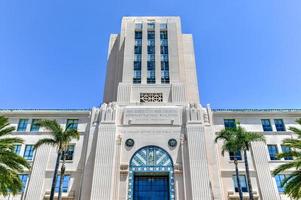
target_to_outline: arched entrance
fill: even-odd
[[[130,161],[129,179],[128,194],[128,200],[145,200],[143,199],[152,200],[175,200],[174,181],[174,176],[173,163],[171,158],[167,152],[163,149],[156,146],[146,146],[137,151],[133,156]]]

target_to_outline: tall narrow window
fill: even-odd
[[[38,123],[39,119],[32,119],[31,127],[30,130],[31,132],[35,132],[39,131],[40,127],[40,125]]]
[[[139,29],[137,31],[137,26],[140,26],[140,25],[136,25],[135,38],[134,55],[134,65],[133,82],[135,84],[137,84],[141,83],[141,66],[142,48],[142,30],[141,32],[142,26],[142,24],[141,24],[141,29]]]
[[[19,175],[19,177],[22,183],[22,187],[21,192],[24,192],[25,191],[27,186],[28,180],[29,175],[27,174],[23,174]]]
[[[283,174],[279,174],[274,177],[275,179],[278,191],[278,192],[282,192],[280,193],[284,192],[284,189],[282,185],[283,180],[287,177]]]
[[[66,175],[63,177],[62,192],[68,192],[70,177],[70,175]],[[55,192],[59,192],[59,184],[61,176],[59,175],[57,178],[56,182],[55,191]]]
[[[248,192],[248,191],[247,183],[245,175],[239,175],[239,178],[241,187],[241,191],[244,192]],[[235,175],[232,177],[233,179],[235,190],[235,192],[238,192],[238,189],[237,178]]]
[[[284,123],[282,119],[274,119],[275,124],[277,132],[278,131],[285,131],[286,130],[285,127]]]
[[[278,160],[277,156],[278,152],[278,150],[277,145],[266,145],[268,146],[268,150],[270,158],[270,160]]]
[[[15,144],[14,151],[17,155],[20,155],[21,149],[21,144],[17,144],[16,146]]]
[[[23,157],[27,160],[33,160],[34,150],[34,145],[27,145],[26,144],[24,153]]]
[[[166,26],[166,30],[162,27],[163,25],[159,27],[164,30],[161,30],[160,33],[160,45],[161,63],[161,83],[166,83],[167,85],[170,81],[169,72],[169,67],[168,50],[168,39],[167,24],[165,24]]]
[[[147,34],[147,41],[148,39],[147,46],[147,59],[147,82],[148,84],[152,84],[156,82],[155,69],[155,31],[148,31]],[[150,28],[153,29],[155,28]]]
[[[272,131],[272,127],[271,124],[270,119],[261,119],[263,130],[264,131]]]
[[[28,119],[20,119],[18,125],[17,131],[23,132],[26,131],[28,122]]]
[[[224,119],[224,125],[226,129],[229,128],[236,128],[236,124],[235,119]]]
[[[290,147],[285,145],[281,145],[281,149],[283,153],[287,153],[291,152],[291,148]],[[286,156],[285,155],[284,160],[293,160],[293,157],[291,156]]]
[[[72,129],[77,130],[78,124],[78,119],[67,119],[66,128],[66,129],[71,130]]]

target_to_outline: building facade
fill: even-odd
[[[180,17],[123,17],[120,34],[112,34],[110,38],[106,81],[103,105],[87,110],[1,110],[0,114],[8,117],[17,130],[12,133],[24,139],[24,144],[16,146],[16,152],[32,163],[32,169],[20,175],[25,187],[16,197],[3,197],[2,199],[34,200],[49,199],[49,195],[56,157],[56,149],[45,145],[35,151],[32,146],[41,138],[49,136],[49,132],[35,124],[37,119],[55,119],[64,127],[70,124],[80,132],[80,139],[71,142],[66,158],[66,174],[63,178],[63,199],[77,200],[212,200],[238,199],[237,187],[233,161],[235,155],[239,161],[240,178],[244,195],[248,199],[247,187],[243,159],[240,153],[221,156],[221,144],[213,142],[217,132],[226,127],[230,127],[239,121],[241,125],[249,131],[260,132],[266,136],[266,143],[258,142],[253,144],[248,156],[255,199],[270,200],[290,199],[283,195],[283,188],[279,184],[286,174],[273,177],[270,172],[281,163],[290,162],[291,158],[280,160],[275,156],[278,152],[287,151],[286,147],[280,145],[285,138],[295,137],[287,128],[293,126],[298,127],[295,120],[301,117],[301,109],[271,109],[267,110],[249,109],[212,109],[208,106],[204,107],[199,103],[199,96],[192,36],[188,34],[182,34]]]

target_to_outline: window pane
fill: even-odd
[[[70,179],[70,175],[65,175],[63,179],[62,188],[62,192],[68,192],[69,183]],[[58,175],[56,181],[55,192],[59,192],[59,187],[60,177],[61,179],[60,175]]]
[[[27,145],[26,144],[25,149],[23,157],[27,160],[32,160],[33,159],[34,151],[34,145]]]
[[[135,39],[142,39],[142,31],[135,31]]]
[[[270,158],[272,160],[278,160],[277,156],[278,152],[277,145],[268,145],[268,149]]]
[[[262,126],[264,131],[272,131],[272,127],[269,119],[262,119],[261,122],[262,122]]]
[[[28,174],[21,174],[23,175],[19,175],[19,177],[22,183],[22,187],[21,192],[24,192],[27,186],[28,178],[29,177]]]
[[[21,149],[21,145],[19,144],[17,145],[15,145],[14,153],[15,152],[18,156],[20,153]]]
[[[276,182],[277,187],[279,192],[284,192],[284,189],[282,185],[282,181],[285,179],[285,175],[281,174],[279,174],[274,177]]]
[[[287,153],[291,152],[291,148],[287,146],[283,145],[281,145],[281,148],[283,153]],[[293,160],[293,157],[291,156],[287,156],[283,158],[286,160]]]
[[[18,125],[17,131],[26,131],[27,126],[28,122],[28,119],[20,119]]]
[[[274,119],[275,124],[277,132],[278,131],[285,131],[285,127],[284,123],[282,119]]]
[[[148,29],[152,30],[155,29],[155,23],[148,23],[147,26],[148,24]]]
[[[72,129],[77,130],[78,124],[78,119],[67,119],[66,129],[71,130]]]
[[[40,127],[40,125],[38,123],[39,119],[32,119],[32,122],[30,131],[33,132],[39,131]]]
[[[236,126],[235,119],[224,119],[224,124],[225,128],[236,128]]]
[[[239,175],[239,179],[242,192],[248,192],[247,182],[246,179],[245,175]],[[238,185],[236,176],[234,175],[232,178],[234,183],[235,191],[236,192],[238,192]]]

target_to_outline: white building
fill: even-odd
[[[13,134],[24,139],[25,143],[17,147],[15,151],[32,162],[32,171],[23,173],[24,190],[14,197],[6,197],[1,199],[41,200],[49,198],[51,184],[56,158],[56,148],[44,146],[34,152],[31,146],[41,138],[48,136],[48,132],[35,125],[35,119],[55,119],[64,127],[70,122],[81,134],[80,139],[72,141],[68,155],[63,187],[63,199],[102,200],[212,200],[238,199],[238,194],[235,190],[233,155],[221,156],[220,143],[215,144],[214,139],[217,132],[227,126],[232,126],[236,120],[249,131],[261,132],[266,136],[267,144],[260,142],[253,144],[249,157],[253,188],[256,199],[271,200],[289,199],[283,195],[279,182],[282,176],[272,177],[271,172],[275,167],[290,160],[275,160],[275,153],[287,150],[281,146],[282,139],[295,136],[287,128],[296,125],[295,120],[301,117],[301,110],[291,109],[287,110],[275,109],[264,110],[250,109],[226,110],[203,107],[199,104],[198,82],[197,82],[192,35],[182,33],[180,17],[124,17],[122,21],[121,33],[111,35],[109,47],[106,85],[104,93],[104,102],[101,107],[88,110],[1,110],[0,114],[9,117],[11,124],[17,128]],[[243,160],[239,164],[244,195],[248,199]]]

